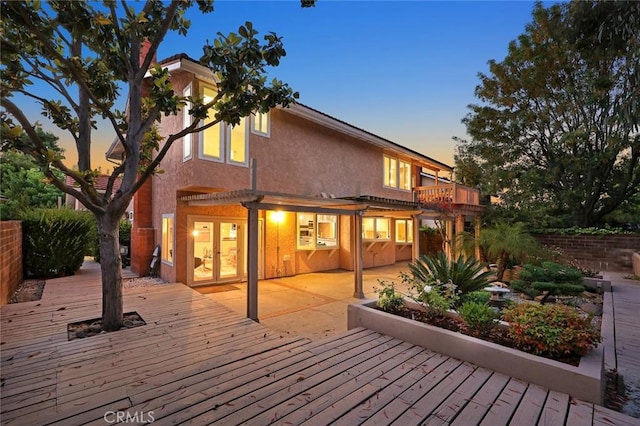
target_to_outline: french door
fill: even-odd
[[[188,216],[189,241],[188,245],[187,272],[188,281],[190,285],[198,285],[243,280],[246,269],[244,265],[245,254],[245,229],[246,219],[216,218],[204,216]]]

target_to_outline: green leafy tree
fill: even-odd
[[[510,263],[522,262],[527,256],[536,253],[539,249],[539,242],[527,232],[523,223],[510,224],[505,222],[498,222],[491,227],[486,228],[481,231],[479,244],[482,252],[488,261],[497,262],[496,281],[503,281],[505,271]]]
[[[27,2],[2,1],[1,73],[2,147],[12,147],[32,155],[55,186],[79,200],[96,218],[100,240],[102,283],[102,319],[106,330],[120,329],[123,311],[121,259],[119,253],[118,223],[134,194],[155,171],[174,142],[187,134],[201,131],[221,121],[234,124],[255,111],[265,112],[277,105],[288,106],[297,96],[288,85],[276,79],[267,83],[266,68],[278,65],[285,52],[281,38],[273,33],[266,34],[261,42],[250,21],[228,36],[219,33],[213,42],[204,46],[200,64],[209,68],[217,79],[217,95],[209,103],[197,96],[185,97],[173,92],[168,70],[150,64],[161,42],[170,30],[186,36],[190,24],[184,13],[196,5],[201,13],[213,13],[213,0],[182,1],[102,2],[52,1],[43,4],[39,1]],[[126,158],[112,171],[104,194],[94,187],[97,170],[92,169],[90,151],[97,117],[106,119],[119,142],[123,145]],[[78,155],[77,171],[65,165],[60,154],[47,148],[17,99],[16,94],[28,97],[42,105],[42,113],[75,141]],[[163,115],[176,114],[187,102],[191,103],[192,124],[182,130],[160,137],[156,125]],[[117,108],[122,89],[127,93],[126,112]],[[69,186],[56,174],[55,169],[70,177],[77,186]],[[211,113],[214,117],[205,127],[200,125]],[[120,190],[113,191],[114,183],[120,177]],[[39,90],[32,82],[47,86],[49,90]],[[26,142],[19,137],[23,131],[29,136]],[[141,49],[146,41],[149,50]]]
[[[640,2],[608,2],[578,1],[545,7],[537,3],[533,12],[533,21],[518,38],[510,43],[507,56],[500,62],[489,60],[489,73],[480,75],[481,82],[475,92],[481,103],[470,106],[471,113],[463,120],[471,140],[458,140],[456,160],[458,179],[469,184],[479,184],[484,194],[498,195],[507,208],[548,214],[561,218],[567,223],[580,226],[594,226],[640,192],[640,137],[638,118],[640,95]]]
[[[23,211],[35,208],[52,208],[57,206],[58,198],[64,196],[63,192],[49,182],[44,173],[31,156],[15,150],[0,153],[0,193],[6,198],[0,206],[0,219],[5,220],[18,218]],[[56,145],[57,137],[52,134],[43,132],[40,128],[36,130],[48,149],[62,152]],[[62,173],[58,172],[58,177],[62,178]],[[25,133],[21,137],[26,138]]]

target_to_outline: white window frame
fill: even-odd
[[[313,234],[312,236],[313,244],[306,246],[300,246],[300,239],[300,212],[296,216],[296,249],[300,251],[329,250],[335,250],[340,247],[339,215],[329,214],[323,214],[321,215],[335,217],[335,236],[336,244],[331,246],[321,245],[318,244],[318,214],[314,213],[301,213],[304,214],[313,216],[313,227],[311,227]]]
[[[182,137],[183,147],[183,162],[187,161],[192,159],[193,155],[193,141],[192,134],[190,133]],[[183,109],[183,128],[185,128],[192,124],[192,118],[189,114],[189,109],[190,111],[192,105],[191,102],[187,102]],[[183,92],[183,96],[186,97],[191,96],[192,92],[192,85],[191,83],[185,88]]]
[[[395,219],[395,242],[399,244],[413,244],[413,219]],[[405,236],[405,240],[399,239],[397,230],[399,225],[404,226]]]
[[[242,121],[244,121],[244,150],[245,156],[244,161],[241,162],[232,160],[231,157],[231,140],[232,126],[225,123],[221,123],[222,127],[226,128],[225,136],[225,140],[223,142],[223,147],[225,151],[226,155],[225,157],[228,164],[248,166],[249,148],[249,128],[250,124],[248,118],[242,118]]]
[[[256,112],[251,115],[251,133],[268,138],[270,137],[270,128],[271,118],[269,112],[265,113]],[[266,133],[261,130],[262,124],[265,119],[266,121]]]
[[[249,132],[248,128],[252,126],[249,117],[242,118],[245,127],[244,144],[245,159],[241,162],[231,160],[231,134],[232,126],[224,122],[217,123],[220,133],[219,137],[220,147],[219,145],[220,156],[213,156],[204,154],[205,138],[205,131],[199,132],[198,141],[198,158],[202,160],[248,167],[249,161]],[[203,99],[205,89],[214,91],[216,90],[208,86],[202,85],[200,89],[200,94]],[[202,120],[199,126],[205,126],[204,120]]]
[[[391,231],[392,231],[390,218],[382,217],[363,217],[363,225],[362,234],[363,241],[391,241]],[[388,237],[384,238],[379,237],[378,225],[379,221],[383,221],[387,221],[388,227]],[[373,220],[373,232],[374,238],[365,238],[365,230],[364,222],[369,220]]]
[[[398,159],[398,167],[397,165],[398,172],[398,176],[397,181],[399,190],[409,192],[412,190],[412,171],[411,162]],[[402,168],[403,163],[410,173],[406,181],[407,187],[401,187]]]
[[[387,154],[383,154],[383,187],[398,190],[405,192],[411,192],[412,190],[413,170],[411,166],[411,162]],[[400,183],[401,171],[401,164],[405,165],[409,171],[409,176],[407,182],[409,188],[402,188]],[[387,160],[390,166],[393,161],[395,164],[395,176],[392,177],[394,180],[392,185],[391,182],[390,170],[387,169]]]
[[[162,263],[173,266],[176,254],[175,251],[175,216],[172,212],[171,214],[162,214],[161,233],[161,242],[162,240],[161,249],[161,259]],[[165,227],[165,220],[171,224],[171,233],[166,232]],[[170,237],[171,244],[166,243]],[[169,255],[169,250],[171,252]]]

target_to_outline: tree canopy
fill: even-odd
[[[99,228],[103,291],[103,323],[106,330],[118,329],[122,321],[122,280],[118,241],[118,222],[134,194],[155,171],[173,143],[187,134],[197,132],[223,121],[232,124],[256,111],[265,112],[278,105],[287,106],[298,96],[288,85],[276,79],[267,82],[267,70],[278,65],[285,52],[282,39],[272,32],[259,39],[257,31],[249,21],[232,34],[212,33],[203,48],[200,64],[210,69],[215,77],[217,94],[209,103],[197,95],[186,97],[174,92],[168,70],[152,63],[159,46],[168,32],[176,32],[186,36],[190,25],[185,12],[196,5],[200,13],[213,13],[213,0],[181,1],[148,0],[142,3],[121,1],[86,2],[50,0],[46,2],[34,1],[2,1],[1,73],[0,94],[3,150],[13,148],[32,155],[47,177],[57,188],[73,196],[95,215]],[[106,191],[100,192],[94,187],[98,171],[92,168],[90,149],[96,121],[99,117],[105,119],[124,148],[125,158],[111,173]],[[31,121],[15,95],[25,96],[41,105],[43,115],[74,140],[78,154],[77,170],[65,165],[61,153],[47,148],[37,131],[37,123]],[[188,102],[191,106],[192,124],[172,134],[160,135],[155,124],[164,116],[178,113]],[[71,177],[75,185],[67,185],[57,170]],[[126,97],[126,111],[116,108],[122,96]],[[112,191],[117,178],[121,183],[118,191]],[[304,1],[302,6],[313,6],[313,1]],[[20,138],[23,132],[27,134],[27,139]],[[202,124],[212,114],[213,119]]]
[[[9,150],[0,154],[0,194],[6,198],[0,205],[0,219],[4,220],[19,218],[21,212],[34,208],[52,208],[57,206],[59,197],[63,197],[64,193],[50,183],[31,156],[16,150]],[[49,149],[60,152],[56,144],[57,136],[38,129],[39,136]],[[63,178],[60,172],[58,177]]]
[[[577,1],[553,5],[547,9],[538,3],[534,8],[532,21],[518,38],[510,43],[507,56],[501,61],[489,60],[489,72],[481,75],[475,93],[480,102],[469,106],[471,112],[463,120],[471,140],[458,140],[455,162],[458,179],[468,185],[479,186],[484,195],[498,195],[506,208],[548,215],[568,225],[591,226],[602,223],[605,217],[636,198],[640,188],[640,121],[640,2],[611,2]]]

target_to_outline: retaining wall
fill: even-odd
[[[540,234],[534,236],[544,245],[559,247],[568,258],[575,261],[581,267],[597,271],[609,271],[632,272],[632,254],[640,251],[640,234],[610,235],[572,235]]]

